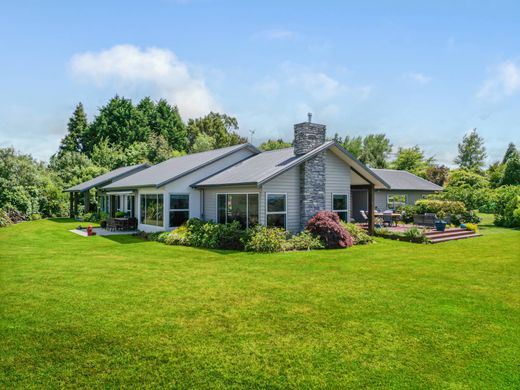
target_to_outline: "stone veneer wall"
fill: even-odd
[[[300,220],[301,228],[303,229],[309,219],[315,215],[318,211],[326,209],[325,192],[326,168],[325,152],[323,151],[300,165],[300,189],[301,193],[300,216]]]

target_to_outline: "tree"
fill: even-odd
[[[424,166],[424,152],[417,146],[412,147],[408,148],[399,147],[396,159],[392,164],[392,169],[403,170],[408,171],[414,173]]]
[[[238,128],[238,122],[236,118],[228,116],[229,115],[211,112],[204,117],[188,120],[187,133],[189,143],[189,147],[193,152],[194,145],[196,140],[201,134],[205,134],[214,140],[214,148],[219,148],[236,145],[247,142],[246,138],[240,136],[236,131]]]
[[[444,186],[448,179],[450,170],[447,166],[443,165],[430,165],[425,172],[425,179],[426,179],[440,186]]]
[[[520,185],[520,153],[516,152],[511,155],[507,161],[504,171],[504,175],[502,181],[502,185]]]
[[[392,149],[392,145],[389,140],[384,134],[370,134],[364,138],[363,143],[363,149],[359,159],[365,164],[373,168],[386,168],[389,156]]]
[[[449,187],[459,187],[469,188],[474,190],[476,189],[487,188],[489,184],[485,177],[473,171],[461,169],[451,171],[449,176],[448,183]]]
[[[464,135],[462,142],[458,144],[458,157],[453,161],[461,167],[459,168],[479,171],[483,167],[485,158],[487,157],[486,150],[484,146],[484,140],[478,134],[475,127],[469,134]]]
[[[274,140],[268,139],[268,140],[262,143],[259,147],[259,149],[263,151],[267,151],[281,149],[288,148],[292,146],[292,144],[288,142],[286,142],[282,139],[280,138],[276,140]]]
[[[515,144],[511,142],[512,143],[509,143],[508,147],[504,155],[502,162],[502,164],[506,164],[509,159],[514,155],[519,153],[517,149],[516,148]]]
[[[84,138],[88,128],[88,120],[81,101],[76,107],[67,125],[67,133],[61,141],[59,148],[59,153],[70,152],[84,152]]]
[[[354,137],[346,136],[342,143],[342,146],[351,153],[357,158],[359,159],[363,151],[363,140],[361,136]]]
[[[490,184],[491,189],[492,188],[497,188],[502,185],[502,183],[504,175],[505,164],[500,163],[500,161],[495,162],[489,166],[486,172],[486,176]]]
[[[192,148],[192,152],[195,153],[207,151],[211,150],[215,148],[215,139],[209,135],[205,133],[200,133],[196,138],[193,144]]]

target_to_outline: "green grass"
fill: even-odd
[[[422,245],[379,239],[375,245],[342,250],[299,253],[261,254],[201,250],[142,241],[130,236],[84,238],[68,232],[77,222],[41,220],[0,229],[0,388],[95,387],[160,387],[205,388],[225,387],[286,388],[390,387],[397,388],[520,388],[520,231],[483,226],[483,237],[434,245]]]

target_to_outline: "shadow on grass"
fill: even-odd
[[[59,223],[72,223],[76,222],[80,223],[81,222],[74,220],[76,219],[68,218],[50,218],[47,220],[52,222]]]
[[[119,235],[115,235],[99,236],[100,237],[115,242],[119,244],[133,244],[146,243],[147,241],[140,238],[132,235],[133,234],[123,234]]]

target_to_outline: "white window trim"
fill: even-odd
[[[168,219],[168,223],[169,227],[177,227],[175,226],[171,226],[169,221],[170,219],[170,212],[173,211],[188,211],[188,219],[192,218],[191,217],[190,206],[190,194],[188,193],[170,192],[172,193],[168,193]],[[173,209],[171,205],[171,195],[177,195],[188,196],[188,208],[186,209]]]
[[[349,223],[349,200],[350,202],[349,195],[346,193],[332,193],[331,196],[331,206],[332,212],[337,212],[335,213],[342,212],[346,212],[347,216],[347,220],[345,222]],[[345,196],[347,197],[347,201],[346,203],[347,209],[334,209],[334,196],[337,196],[335,195],[341,196]]]
[[[226,206],[227,204],[227,195],[246,195],[246,228],[250,227],[249,226],[249,195],[258,195],[258,200],[257,211],[258,219],[260,216],[260,192],[217,192],[215,202],[216,206],[216,220],[219,224],[219,214],[218,199],[219,195],[226,195]],[[227,224],[227,209],[225,215],[225,220],[224,224]]]
[[[164,207],[165,197],[163,193],[156,192],[154,193],[139,193],[139,200],[138,198],[139,204],[139,217],[138,222],[139,224],[154,227],[162,227],[164,228],[166,222],[164,212],[165,208]],[[141,222],[141,216],[143,212],[143,210],[141,206],[141,196],[145,196],[145,197],[148,195],[155,195],[157,198],[157,202],[160,195],[162,195],[163,199],[163,213],[162,211],[163,224],[161,225],[155,224],[157,225],[152,225],[146,224]],[[146,198],[145,199],[145,210],[146,208]],[[145,221],[146,219],[146,215],[144,219]]]
[[[273,215],[284,214],[285,218],[284,229],[287,230],[287,220],[288,200],[288,195],[289,194],[285,193],[266,192],[265,197],[265,207],[266,215],[265,226],[267,226],[268,225],[267,220],[267,216],[269,215]],[[269,195],[281,195],[285,196],[285,211],[281,212],[269,212],[268,209],[268,199]]]
[[[389,208],[390,203],[389,198],[395,196],[404,196],[404,200],[403,204],[405,205],[408,204],[408,196],[409,195],[400,193],[398,194],[387,194],[386,201],[386,207]],[[392,209],[395,208],[395,202],[393,202]],[[400,201],[399,203],[401,203]]]

